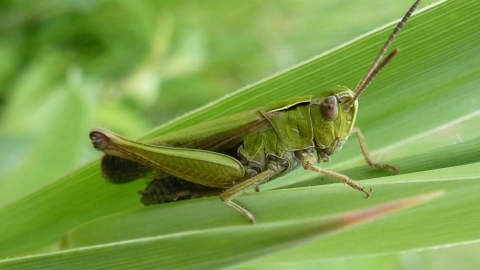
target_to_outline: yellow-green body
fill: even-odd
[[[97,143],[96,148],[106,153],[102,163],[104,175],[111,183],[125,183],[151,174],[156,179],[144,193],[144,204],[153,204],[167,201],[166,197],[173,198],[171,192],[196,197],[199,189],[210,191],[216,194],[266,170],[270,166],[275,167],[275,173],[270,180],[298,168],[301,164],[300,156],[296,152],[303,151],[312,152],[316,150],[319,160],[328,161],[330,156],[341,149],[353,127],[357,110],[357,103],[352,107],[344,111],[340,103],[349,99],[353,96],[353,92],[345,87],[338,86],[316,95],[300,97],[272,103],[258,109],[200,124],[156,138],[154,142],[144,143],[134,142],[103,129],[94,129],[106,135],[109,141],[108,148]],[[321,112],[322,101],[329,97],[339,102],[335,106],[338,111],[334,119],[327,119]],[[187,181],[198,185],[185,184],[181,181]],[[178,185],[179,189],[171,188]],[[201,186],[214,188],[207,189]]]

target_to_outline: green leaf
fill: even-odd
[[[254,258],[303,243],[312,241],[350,226],[372,220],[431,200],[444,194],[442,192],[434,192],[367,209],[328,217],[307,220],[273,223],[254,226],[232,226],[221,229],[209,229],[201,231],[192,231],[178,234],[160,235],[148,238],[138,238],[132,241],[96,246],[84,249],[74,249],[68,252],[61,252],[0,262],[0,266],[5,269],[9,267],[63,269],[66,265],[70,268],[96,268],[100,269],[111,268],[155,268],[162,269],[167,268],[180,269],[189,268],[208,269],[231,266],[237,264],[241,264]],[[215,247],[210,247],[210,239],[218,239]],[[159,256],[159,254],[176,254],[172,256]]]

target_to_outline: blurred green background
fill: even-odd
[[[3,220],[0,224],[4,247],[10,247],[12,242],[21,247],[16,249],[31,255],[32,246],[55,250],[58,246],[33,243],[40,233],[40,242],[56,241],[74,226],[90,222],[90,218],[115,213],[124,204],[132,207],[124,197],[96,198],[95,187],[84,181],[77,194],[68,177],[53,181],[102,155],[91,147],[87,132],[94,126],[106,127],[129,138],[138,138],[154,128],[245,86],[254,83],[332,49],[365,33],[401,17],[413,1],[332,0],[232,1],[47,1],[1,1],[0,7],[0,202]],[[383,90],[382,95],[373,95],[375,87],[362,97],[362,112],[370,104],[368,117],[359,118],[369,135],[369,145],[374,149],[395,123],[376,116],[380,107],[402,95],[412,95],[417,89],[409,85],[424,86],[419,92],[428,93],[411,103],[406,119],[419,112],[430,116],[418,116],[424,121],[449,115],[434,123],[415,123],[416,128],[424,124],[427,130],[439,128],[435,134],[413,136],[407,133],[422,129],[400,126],[408,141],[384,144],[398,152],[390,157],[402,157],[413,164],[412,153],[422,153],[426,150],[455,145],[478,136],[478,116],[458,114],[476,110],[455,108],[475,104],[478,67],[475,54],[475,37],[464,38],[474,33],[477,16],[469,17],[467,13],[478,14],[467,1],[460,0],[449,7],[463,12],[435,11],[443,15],[434,18],[456,26],[426,34],[432,25],[427,15],[416,27],[418,35],[400,44],[402,55],[394,62],[397,67],[384,72],[376,87]],[[374,253],[377,258],[403,262],[399,269],[408,265],[421,265],[421,257],[432,256],[433,269],[445,268],[447,256],[454,263],[471,263],[478,252],[478,243],[465,247],[461,233],[472,234],[469,239],[478,239],[476,230],[478,207],[475,180],[469,186],[451,181],[450,197],[434,205],[437,211],[430,220],[439,224],[437,230],[426,236],[433,239],[454,231],[456,238],[445,243],[458,245],[446,250],[427,245],[431,250],[410,250],[394,254]],[[287,196],[305,198],[297,195],[300,190],[257,195],[255,208],[268,219],[267,200],[283,200]],[[391,230],[391,225],[410,228],[418,233],[422,227],[416,224],[392,219],[366,231],[382,239],[382,232]],[[412,194],[414,183],[405,183],[399,193],[395,185],[378,185],[377,199]],[[94,163],[77,171],[76,183],[86,179],[112,190],[118,187],[101,182],[97,167],[93,173]],[[403,77],[408,46],[419,56],[417,78]],[[453,151],[443,151],[439,155],[450,167],[464,164],[452,157]],[[355,151],[358,163],[364,164],[355,145],[349,151],[348,146],[334,158],[340,160]],[[477,140],[455,151],[460,157],[466,149],[474,157],[478,151]],[[332,252],[332,247],[326,239],[324,248],[311,248],[311,257]],[[355,266],[368,264],[371,258],[340,257]],[[122,187],[135,201],[134,207],[141,207],[134,187]],[[443,162],[427,160],[424,164],[414,164],[426,171]],[[423,50],[433,47],[440,53],[424,60]],[[193,202],[183,207],[199,213],[203,206]],[[264,260],[276,263],[280,257],[288,262],[287,252]],[[409,82],[401,87],[410,89],[406,94],[400,87],[379,87],[400,82]],[[63,198],[58,193],[77,196],[72,206]],[[316,68],[302,69],[302,76],[314,76]],[[327,200],[342,200],[331,189]],[[452,118],[462,123],[462,128],[452,127]],[[408,170],[399,176],[400,182],[409,177]],[[351,67],[358,67],[356,58],[351,58]],[[423,0],[420,9],[434,2]],[[85,208],[78,205],[84,201],[91,202]],[[295,181],[299,180],[302,172],[295,172]],[[87,209],[101,209],[92,215]],[[338,261],[331,260],[332,267],[338,267]],[[466,43],[453,42],[458,36]],[[164,213],[171,205],[154,213]],[[425,247],[420,236],[418,247]],[[288,253],[293,258],[301,252]],[[431,175],[435,179],[437,172],[432,169]],[[464,101],[460,106],[456,103],[460,98]],[[443,103],[434,103],[443,96]],[[42,186],[39,192],[27,195]],[[181,217],[185,212],[174,211]],[[142,207],[139,212],[150,210]],[[11,203],[22,197],[26,199]]]
[[[0,204],[4,205],[101,155],[92,149],[87,133],[94,126],[107,127],[127,137],[137,138],[154,127],[234,91],[324,52],[403,15],[413,1],[338,1],[297,1],[293,0],[273,1],[99,1],[90,0],[56,1],[16,1],[0,2]],[[423,6],[434,1],[423,1]]]

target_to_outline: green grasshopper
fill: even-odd
[[[131,141],[103,128],[94,128],[89,134],[95,148],[105,153],[101,164],[104,177],[112,183],[124,183],[145,177],[155,178],[144,191],[140,191],[143,204],[147,205],[206,196],[219,195],[221,200],[247,217],[253,223],[257,223],[254,214],[233,200],[247,191],[287,173],[299,167],[327,175],[364,193],[367,199],[373,191],[364,187],[347,176],[315,165],[316,161],[328,162],[331,156],[342,148],[350,134],[356,134],[362,152],[369,166],[382,169],[391,169],[396,175],[399,171],[397,167],[372,161],[363,136],[359,128],[354,126],[358,105],[358,98],[376,76],[393,58],[400,51],[396,48],[382,61],[383,56],[400,30],[422,0],[417,0],[399,23],[387,40],[367,72],[353,91],[343,86],[337,86],[312,96],[305,96],[272,103],[258,109],[241,113],[200,124],[156,138],[156,142],[144,143]]]

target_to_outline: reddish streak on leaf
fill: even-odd
[[[445,191],[433,191],[435,192],[426,193],[419,195],[410,197],[385,204],[375,207],[357,211],[351,212],[344,214],[337,218],[337,224],[341,226],[352,225],[372,220],[376,218],[415,206],[429,201],[439,197],[443,195]]]

